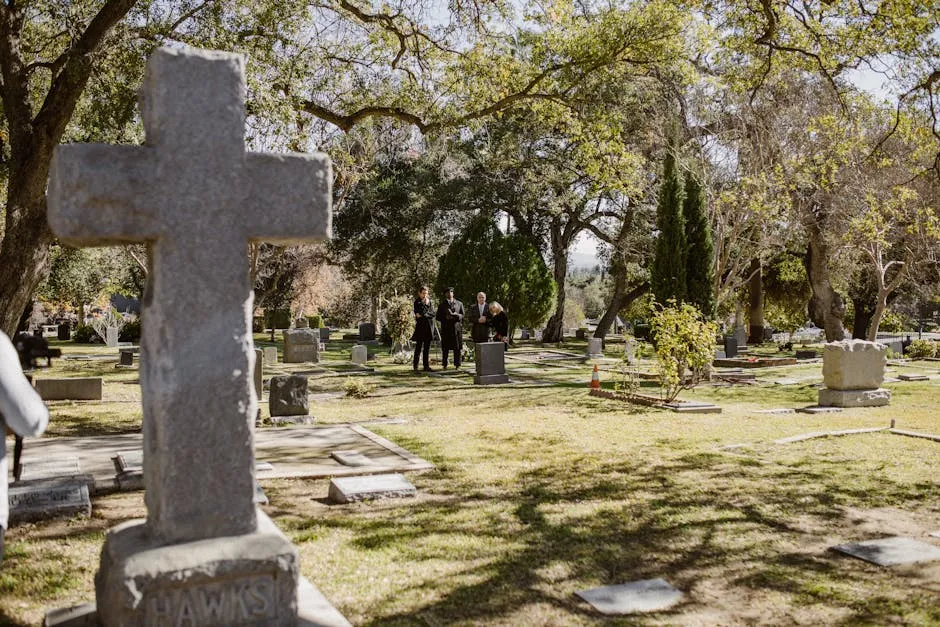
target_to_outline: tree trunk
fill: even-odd
[[[650,286],[647,281],[635,287],[631,290],[627,291],[626,286],[626,277],[620,278],[619,275],[615,282],[615,291],[610,305],[600,320],[594,333],[593,337],[598,338],[605,338],[607,333],[614,322],[619,312],[628,306],[634,301],[642,296],[648,291]]]
[[[50,246],[53,238],[45,218],[45,195],[41,190],[38,196],[21,200],[15,196],[11,196],[6,205],[6,228],[0,247],[0,329],[11,337],[16,331],[22,314],[36,289],[45,276],[50,259]],[[17,173],[10,171],[11,192],[14,192],[12,182]]]
[[[543,334],[543,342],[549,343],[562,342],[564,334],[564,313],[566,297],[565,290],[565,284],[567,272],[567,249],[559,254],[556,250],[554,253],[553,276],[557,287],[555,311],[548,321]]]
[[[844,340],[846,335],[843,323],[845,304],[841,296],[832,287],[828,262],[828,249],[820,228],[816,224],[809,227],[809,241],[806,257],[804,261],[812,293],[809,305],[809,315],[816,325],[824,329],[826,340],[830,342]]]
[[[749,285],[749,307],[748,311],[749,329],[748,344],[761,344],[764,340],[763,284],[761,263],[759,258],[754,258],[751,263]]]
[[[881,320],[887,307],[890,291],[882,288],[879,291],[876,302],[875,309],[872,315],[866,339],[871,342],[877,341],[877,336]]]

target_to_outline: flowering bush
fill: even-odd
[[[652,317],[651,324],[656,343],[656,351],[662,385],[667,401],[673,401],[683,389],[692,388],[709,375],[714,355],[714,343],[718,329],[715,323],[706,321],[701,312],[695,307],[685,303],[678,305],[674,299],[670,299],[666,306],[657,306]],[[686,377],[687,371],[691,375]]]
[[[399,350],[407,344],[414,330],[415,323],[413,302],[407,297],[403,296],[399,296],[392,299],[389,304],[385,329],[391,338],[393,349],[399,346]]]

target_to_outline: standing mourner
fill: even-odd
[[[0,561],[3,555],[3,538],[8,522],[8,503],[7,488],[8,466],[6,451],[5,435],[8,430],[13,433],[22,437],[35,437],[45,430],[48,420],[48,411],[33,387],[22,373],[19,356],[9,339],[4,333],[0,331],[0,435],[5,436],[0,439]]]
[[[486,300],[486,294],[480,291],[477,295],[477,302],[470,306],[469,314],[472,321],[471,335],[474,343],[483,343],[489,341],[489,330],[491,315]]]
[[[419,290],[414,305],[414,313],[416,321],[415,329],[411,339],[415,344],[413,360],[413,369],[417,372],[419,355],[423,353],[423,371],[431,371],[429,364],[429,358],[430,344],[432,340],[432,327],[434,316],[432,304],[429,298],[427,286],[422,286]]]
[[[448,287],[445,293],[445,300],[439,304],[436,318],[441,324],[441,333],[442,359],[443,369],[447,367],[449,351],[454,351],[454,367],[460,369],[461,361],[462,339],[462,321],[464,317],[464,308],[462,303],[454,298],[454,287]]]
[[[490,323],[494,330],[494,341],[500,341],[504,343],[504,348],[508,350],[509,337],[508,336],[509,331],[508,318],[502,306],[498,302],[494,301],[488,305],[491,316],[491,321]]]

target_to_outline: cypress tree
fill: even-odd
[[[658,199],[657,216],[657,228],[659,232],[656,242],[655,254],[651,270],[651,289],[657,302],[665,303],[672,298],[682,302],[686,297],[686,246],[685,223],[683,212],[683,191],[674,155],[669,151],[664,161],[664,171]]]
[[[705,199],[701,185],[694,176],[689,176],[686,182],[683,209],[685,224],[686,250],[686,291],[687,301],[699,308],[707,320],[714,316],[715,302],[713,290],[713,265],[714,245],[705,206]]]

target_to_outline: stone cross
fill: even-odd
[[[53,160],[48,191],[49,222],[54,232],[69,245],[88,246],[144,241],[149,245],[150,270],[144,303],[141,350],[147,354],[140,367],[143,402],[144,477],[149,532],[168,544],[255,532],[253,429],[258,402],[252,380],[255,356],[251,336],[252,295],[248,258],[248,242],[267,241],[285,244],[329,238],[331,173],[328,157],[321,154],[270,154],[246,152],[244,138],[246,89],[243,56],[226,53],[163,48],[151,56],[141,92],[141,112],[147,139],[143,147],[79,144],[58,146]]]

